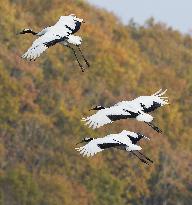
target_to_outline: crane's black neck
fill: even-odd
[[[93,138],[85,138],[84,137],[83,142],[89,142],[93,140]]]
[[[101,110],[106,108],[102,106],[101,106],[96,106],[90,110]]]
[[[89,142],[93,140],[93,138],[85,137],[83,140],[76,144],[77,145],[85,142]]]
[[[38,33],[33,31],[29,32],[34,35],[37,35]]]
[[[22,34],[28,34],[37,35],[39,33],[32,31],[34,30],[28,29],[24,29],[24,30],[19,33]]]

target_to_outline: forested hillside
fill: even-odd
[[[152,19],[148,20],[145,25],[140,26],[131,21],[126,27],[113,15],[103,10],[97,9],[89,5],[86,1],[76,0],[3,0],[0,5],[0,205],[145,205],[189,205],[192,200],[192,153],[192,135],[192,38],[175,31],[163,24],[157,23]],[[78,34],[84,38],[82,48],[92,67],[82,73],[70,50],[59,45],[49,49],[38,59],[34,62],[28,62],[20,58],[35,38],[29,35],[20,36],[14,35],[24,28],[30,27],[37,31],[41,30],[45,25],[53,25],[61,15],[66,15],[73,13],[80,17],[86,20]],[[92,114],[89,109],[95,105],[111,106],[121,100],[128,100],[141,95],[150,95],[161,88],[168,89],[167,94],[170,100],[170,105],[161,108],[153,113],[155,122],[163,131],[162,135],[157,133],[143,123],[132,120],[124,120],[110,124],[94,131],[86,127],[80,120],[83,117]],[[134,131],[139,131],[150,137],[151,141],[142,140],[141,144],[144,153],[155,161],[151,166],[144,165],[136,158],[128,153],[116,150],[109,150],[99,154],[92,158],[83,158],[74,149],[77,142],[85,136],[97,137],[120,132],[124,129]]]

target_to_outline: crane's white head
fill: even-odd
[[[106,108],[100,105],[99,105],[97,106],[96,106],[90,109],[89,111],[94,110],[101,110]]]
[[[93,140],[93,138],[92,138],[87,137],[83,138],[83,140],[76,144],[76,145],[86,142],[91,142],[89,141]]]
[[[24,29],[23,28],[23,32],[29,32],[33,30],[29,28],[28,28]]]
[[[20,32],[16,34],[22,34],[31,33],[35,33],[31,30],[33,29],[27,28],[25,29],[24,29]]]

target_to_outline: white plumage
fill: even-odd
[[[79,46],[82,42],[82,38],[79,36],[72,35],[75,33],[80,29],[81,24],[83,21],[83,19],[78,18],[73,14],[72,14],[68,16],[61,16],[57,23],[55,25],[48,27],[37,33],[33,31],[30,29],[25,29],[19,34],[23,34],[30,33],[34,35],[39,36],[39,38],[34,41],[32,45],[22,56],[22,58],[25,58],[29,60],[34,60],[38,57],[48,48],[58,43],[59,43],[68,47],[72,50],[83,72],[83,70],[84,70],[82,65],[81,64],[78,59],[75,51],[74,48],[70,47],[70,44],[77,46],[81,54],[87,65],[88,67],[89,65],[88,61],[85,58]]]
[[[162,92],[162,89],[160,89],[160,90],[150,96],[141,96],[134,99],[130,101],[123,101],[116,104],[114,105],[120,106],[126,109],[127,106],[131,106],[135,108],[135,109],[142,110],[142,111],[147,113],[152,111],[158,108],[159,107],[169,104],[168,101],[168,97],[161,96],[164,95],[167,91],[167,89]]]
[[[98,111],[97,113],[85,119],[84,117],[83,120],[84,121],[86,121],[86,125],[88,125],[94,129],[109,123],[112,123],[112,120],[107,116],[112,115],[118,115],[116,116],[123,115],[130,115],[129,113],[123,110],[118,108],[118,106],[116,106],[114,107],[106,108]]]
[[[135,155],[142,161],[139,156],[135,153],[132,151],[138,151],[142,149],[140,146],[136,145],[137,142],[144,137],[144,138],[148,139],[150,139],[145,136],[139,133],[130,132],[130,131],[123,130],[121,133],[115,134],[111,134],[106,136],[102,138],[92,139],[94,138],[85,138],[79,143],[88,142],[87,144],[81,147],[77,148],[74,148],[78,151],[84,156],[90,157],[106,149],[111,148],[115,148],[124,150],[129,152],[133,152],[134,156]],[[150,159],[145,156],[145,159],[147,159],[152,162]],[[144,156],[143,154],[139,152],[142,156]]]
[[[76,150],[80,152],[83,156],[88,156],[86,157],[92,156],[99,152],[103,151],[105,148],[102,149],[101,146],[105,144],[107,148],[118,146],[125,146],[125,147],[127,151],[135,150],[139,150],[143,149],[139,146],[133,144],[129,137],[130,136],[137,138],[137,134],[133,132],[129,132],[129,131],[124,130],[120,133],[116,134],[111,134],[106,136],[102,138],[93,139],[86,144],[86,145],[79,148],[76,148]]]
[[[91,117],[83,118],[81,120],[86,122],[85,124],[94,129],[97,128],[98,128],[106,124],[112,123],[114,121],[122,119],[133,118],[132,116],[134,115],[137,120],[140,121],[150,122],[154,119],[153,118],[151,115],[147,114],[140,110],[134,108],[129,105],[130,106],[126,106],[126,109],[121,108],[121,106],[114,106],[100,110],[95,114],[90,116]]]
[[[86,118],[83,118],[82,121],[85,121],[88,126],[93,129],[98,128],[106,124],[112,123],[114,121],[123,119],[134,118],[139,121],[142,121],[146,123],[158,132],[161,132],[158,127],[154,126],[151,122],[154,118],[149,114],[148,113],[152,111],[153,111],[159,107],[166,105],[168,102],[167,97],[162,97],[162,96],[166,91],[161,92],[162,90],[162,89],[150,96],[141,96],[133,100],[129,101],[123,101],[118,103],[113,106],[106,108],[101,106],[97,106],[91,110],[97,110],[97,113]]]

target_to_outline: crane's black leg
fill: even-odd
[[[138,153],[144,157],[146,158],[144,159],[146,159],[152,163],[154,162],[149,158],[139,151],[137,151]]]
[[[69,48],[72,50],[75,57],[78,63],[80,68],[81,68],[81,71],[84,72],[84,69],[79,60],[76,54],[75,49],[68,45],[65,46]]]
[[[83,52],[81,50],[80,46],[78,44],[77,47],[83,58],[88,67],[90,67],[90,64],[89,63],[83,54]]]
[[[151,127],[156,131],[159,133],[162,133],[162,130],[150,122],[146,122],[146,124],[147,124]]]
[[[135,153],[132,151],[130,152],[134,155],[142,162],[149,165],[148,162],[141,158]]]

